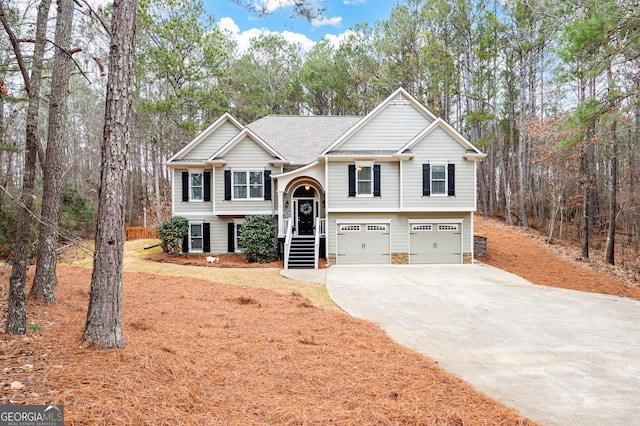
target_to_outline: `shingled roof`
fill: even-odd
[[[269,115],[246,126],[263,140],[294,165],[304,165],[316,160],[319,155],[350,128],[362,118],[358,116],[301,116]]]

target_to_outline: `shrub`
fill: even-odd
[[[66,185],[61,189],[60,224],[60,228],[63,233],[82,232],[86,234],[89,229],[94,226],[94,214],[96,210],[95,206],[91,204],[89,199],[72,187]]]
[[[158,234],[161,241],[160,245],[165,253],[170,253],[176,255],[180,255],[182,248],[182,243],[183,239],[188,233],[189,227],[187,219],[181,216],[175,216],[168,221],[164,222],[158,226]]]
[[[254,215],[246,217],[239,232],[240,245],[247,261],[263,263],[270,262],[277,258],[277,225],[274,217],[269,215]]]

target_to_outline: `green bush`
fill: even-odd
[[[60,222],[60,229],[62,233],[82,232],[86,235],[89,229],[94,226],[94,214],[96,210],[95,206],[91,204],[88,198],[73,188],[65,185],[61,191]]]
[[[181,216],[175,216],[168,221],[164,222],[158,226],[158,234],[161,241],[160,245],[165,253],[170,253],[178,256],[181,252],[183,239],[188,233],[189,227],[187,219]]]
[[[264,263],[274,261],[277,257],[277,225],[274,217],[270,215],[253,215],[246,217],[239,231],[240,244],[247,261],[252,262]]]

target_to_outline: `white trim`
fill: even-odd
[[[363,217],[359,219],[339,219],[341,218],[334,219],[335,223],[339,225],[340,224],[377,224],[381,223],[390,224],[393,219],[370,218]]]
[[[272,175],[272,178],[285,178],[293,175],[294,176],[298,174],[303,174],[306,170],[315,166],[320,162],[316,160],[304,166],[299,168],[297,168],[291,171]]]
[[[445,218],[441,219],[433,218],[428,218],[424,219],[408,219],[408,224],[437,224],[441,223],[446,224],[460,224],[464,223],[464,218]]]
[[[234,242],[235,252],[237,253],[241,252],[239,245],[238,225],[243,225],[245,220],[244,218],[233,218],[234,228]]]
[[[286,162],[288,161],[274,149],[248,128],[245,128],[235,136],[207,159],[207,162],[214,161],[223,156],[227,153],[239,143],[246,138],[251,139],[268,153],[279,160]]]
[[[398,150],[397,154],[401,154],[405,151],[412,148],[414,146],[419,142],[428,136],[431,132],[437,128],[441,128],[458,142],[462,146],[466,149],[472,151],[463,155],[463,158],[473,160],[485,158],[488,155],[482,152],[443,119],[437,118],[436,120],[419,133],[403,147]]]
[[[204,169],[199,168],[197,169],[187,169],[188,177],[188,192],[189,198],[188,202],[200,203],[204,202]],[[201,175],[201,179],[202,185],[200,186],[201,190],[201,198],[196,200],[193,196],[192,175]]]
[[[189,142],[189,143],[174,155],[167,160],[164,164],[170,167],[177,165],[176,163],[171,165],[167,164],[172,162],[186,154],[190,151],[203,140],[205,139],[225,123],[229,122],[238,128],[239,133],[243,128],[243,127],[230,113],[225,113],[215,121],[206,129]]]
[[[172,190],[171,195],[171,199],[172,217],[176,215],[176,193],[177,187],[175,179],[176,179],[175,172],[175,170],[170,168],[171,180],[171,184]]]
[[[264,169],[250,168],[240,168],[234,169],[230,169],[231,173],[231,201],[257,201],[262,200],[267,201],[269,200],[264,200],[265,188]],[[246,179],[245,186],[247,190],[247,197],[241,198],[235,198],[235,188],[236,186],[234,177],[236,173],[245,173]],[[250,177],[250,173],[260,173],[262,184],[261,182],[262,191],[261,195],[257,197],[250,197],[251,188]]]
[[[374,161],[355,161],[355,179],[356,193],[356,197],[363,198],[370,198],[374,197]],[[362,168],[370,168],[370,192],[361,194],[359,191],[359,182],[360,184],[359,173]]]
[[[346,132],[320,154],[321,156],[325,156],[329,152],[341,145],[354,134],[360,130],[368,123],[372,120],[385,108],[389,105],[397,102],[396,96],[402,95],[408,103],[412,104],[416,109],[419,112],[430,120],[433,121],[438,118],[420,102],[403,88],[400,87],[375,107],[375,108],[356,123]]]
[[[269,209],[270,210],[240,210],[232,211],[220,210],[213,212],[213,215],[218,216],[225,216],[248,215],[273,215],[273,210]],[[179,215],[184,215],[183,213]]]
[[[192,220],[188,222],[189,227],[188,240],[188,249],[189,253],[204,253],[204,229],[203,225],[204,221],[202,220]],[[191,231],[193,225],[199,225],[201,234],[200,238],[201,242],[201,249],[192,249],[192,236]]]
[[[403,208],[378,208],[374,209],[368,208],[366,210],[362,208],[345,208],[335,207],[337,208],[327,209],[327,213],[359,213],[366,215],[369,213],[427,213],[431,212],[436,213],[463,213],[475,212],[475,207],[437,207],[417,208],[413,207]]]
[[[437,161],[427,163],[430,165],[429,172],[430,173],[429,180],[430,187],[429,189],[430,193],[429,197],[444,197],[448,196],[448,164],[451,164],[447,162]],[[444,167],[444,187],[442,193],[434,193],[433,188],[434,176],[433,178],[434,171],[434,167]],[[443,182],[439,178],[438,182]]]
[[[403,168],[404,161],[400,161],[399,164],[399,195],[398,193],[399,199],[399,207],[400,209],[404,208],[404,166]]]

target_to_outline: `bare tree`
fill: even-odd
[[[9,293],[7,321],[5,329],[7,333],[20,334],[26,333],[26,271],[28,263],[30,227],[32,220],[32,211],[38,142],[38,115],[44,53],[46,41],[46,28],[50,5],[50,0],[43,0],[39,3],[37,18],[34,50],[31,65],[31,72],[29,76],[18,41],[7,21],[4,6],[0,1],[0,20],[10,40],[24,79],[24,83],[29,99],[27,114],[25,135],[26,145],[24,160],[24,171],[18,221],[18,227],[15,239]]]
[[[92,278],[89,305],[83,340],[102,348],[124,347],[125,341],[122,330],[122,273],[124,238],[124,216],[129,132],[128,127],[131,115],[132,92],[131,85],[133,72],[137,0],[115,0],[113,9],[104,128],[102,148],[101,180],[99,190],[99,202]]]

